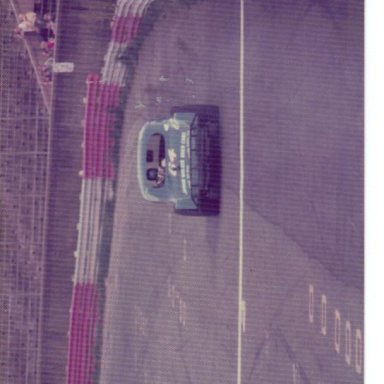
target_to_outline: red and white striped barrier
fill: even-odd
[[[96,363],[94,355],[92,353],[92,349],[96,342],[96,326],[99,319],[98,297],[97,288],[94,284],[77,284],[74,288],[72,298],[72,303],[70,327],[70,338],[68,358],[68,368],[67,383],[76,384],[89,384],[93,382],[92,375],[96,368]]]
[[[111,43],[118,44],[126,47],[137,34],[141,19],[147,8],[153,0],[120,0],[117,5],[111,26],[112,30],[112,34]]]
[[[94,355],[97,325],[101,323],[97,282],[100,248],[102,237],[102,229],[106,202],[109,198],[113,180],[115,176],[112,163],[112,153],[113,143],[112,134],[114,126],[115,111],[119,106],[120,89],[124,86],[126,66],[118,59],[136,36],[143,15],[147,7],[154,0],[119,0],[116,5],[114,18],[111,24],[111,39],[104,60],[101,76],[93,74],[88,76],[87,81],[86,102],[84,124],[84,138],[82,184],[79,225],[78,226],[78,244],[76,253],[76,262],[70,319],[67,376],[67,384],[90,384],[94,382],[93,376],[98,365]]]
[[[120,0],[117,5],[111,27],[112,29],[112,35],[111,40],[108,46],[107,52],[104,58],[104,66],[102,70],[102,82],[106,83],[124,85],[124,79],[126,67],[119,59],[120,56],[134,39],[137,35],[140,23],[145,12],[148,7],[154,0]]]
[[[98,75],[89,75],[87,81],[87,86],[86,109],[84,125],[84,147],[83,166],[84,164],[83,177],[86,179],[95,179],[99,178],[106,179],[113,179],[113,173],[111,159],[112,142],[111,138],[114,122],[114,111],[119,107],[119,100],[120,86],[112,84],[101,83]]]

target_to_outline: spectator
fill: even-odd
[[[44,13],[43,17],[39,26],[39,31],[40,37],[42,41],[47,42],[51,39],[55,38],[56,32],[55,34],[56,28],[55,23],[54,23],[52,15],[49,13]]]
[[[36,13],[34,12],[27,12],[23,14],[19,14],[18,17],[19,22],[24,22],[24,21],[29,23],[33,25],[35,25],[37,18],[38,18]]]
[[[43,42],[47,42],[51,39],[53,39],[55,38],[55,34],[53,30],[49,27],[44,27],[39,30],[39,34],[41,39]]]
[[[40,16],[34,12],[30,11],[23,14],[18,15],[19,24],[15,30],[16,35],[22,37],[26,33],[32,33],[39,32],[40,36],[43,41],[48,41],[49,38],[54,37],[54,25],[52,15],[49,13],[44,14],[43,17]]]
[[[52,37],[46,41],[42,41],[40,46],[44,54],[48,56],[52,56],[53,54],[55,43],[55,39]]]
[[[42,66],[41,68],[42,82],[45,84],[50,83],[52,80],[52,73],[54,61],[54,59],[53,57],[49,57]]]
[[[22,36],[26,33],[34,33],[38,31],[38,29],[36,25],[35,24],[37,16],[34,12],[29,12],[25,14],[19,14],[18,18],[19,22],[18,26],[14,30],[17,36]]]
[[[20,22],[26,21],[34,25],[39,28],[49,27],[48,26],[48,24],[54,21],[53,15],[52,14],[48,12],[46,13],[42,16],[34,12],[30,11],[23,14],[19,14],[18,18]]]

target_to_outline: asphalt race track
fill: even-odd
[[[101,382],[112,383],[361,383],[363,379],[362,352],[363,332],[363,8],[348,1],[245,1],[243,62],[240,53],[240,2],[228,1],[198,2],[190,7],[174,5],[159,19],[142,47],[125,115],[118,174],[117,199],[105,314]],[[145,121],[167,116],[172,106],[193,103],[219,105],[222,134],[222,207],[219,217],[187,217],[175,215],[171,206],[143,201],[138,188],[136,166],[137,135]],[[240,71],[244,68],[244,152],[240,146]],[[239,187],[243,175],[244,190]]]

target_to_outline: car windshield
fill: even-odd
[[[156,188],[162,187],[164,184],[166,175],[165,172],[165,140],[162,134],[155,133],[149,138],[146,150],[146,178],[147,182],[151,187]]]

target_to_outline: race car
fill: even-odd
[[[147,122],[140,130],[138,144],[138,179],[141,192],[144,199],[157,202],[172,202],[176,213],[187,215],[219,215],[220,207],[221,153],[220,138],[219,107],[211,105],[188,105],[172,108],[169,118]]]

